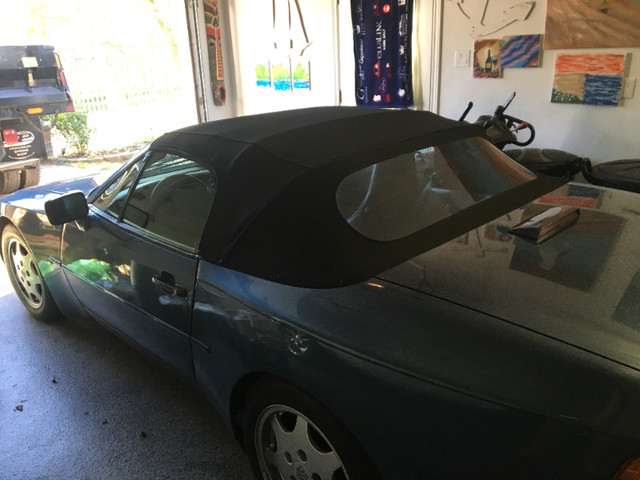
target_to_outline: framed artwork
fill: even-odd
[[[526,68],[539,67],[541,63],[541,35],[517,35],[515,36],[506,36],[502,38],[501,53],[501,58],[500,63],[502,68]]]
[[[551,103],[565,103],[614,106],[618,105],[626,62],[626,54],[588,54],[574,55],[569,54],[556,56],[555,72]]]
[[[502,39],[483,39],[474,41],[474,55],[473,78],[501,78],[500,52],[502,44]]]
[[[613,47],[640,47],[640,1],[636,0],[547,0],[547,8],[544,44],[545,49],[608,48]]]

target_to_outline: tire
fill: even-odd
[[[6,194],[14,192],[20,188],[21,180],[21,174],[20,170],[11,170],[0,173],[0,194]]]
[[[26,188],[37,185],[39,184],[41,176],[41,170],[40,163],[37,163],[35,168],[30,168],[22,170],[21,181],[20,188]]]
[[[342,480],[379,479],[379,476],[353,436],[348,431],[328,410],[308,395],[290,385],[276,381],[263,384],[249,393],[250,397],[245,406],[243,426],[243,436],[244,446],[257,479],[264,480],[299,479],[322,480]]]
[[[52,321],[58,319],[62,316],[49,291],[34,257],[20,233],[15,227],[9,225],[3,230],[1,242],[3,257],[11,283],[19,298],[32,317],[42,321]]]

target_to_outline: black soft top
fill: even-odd
[[[360,107],[321,107],[234,118],[201,124],[166,134],[153,142],[152,146],[184,153],[213,167],[218,177],[218,190],[200,247],[202,259],[258,277],[301,287],[335,287],[365,280],[440,243],[467,231],[469,226],[445,231],[432,231],[438,224],[403,239],[386,242],[372,240],[355,231],[339,213],[336,203],[336,187],[349,174],[365,167],[410,151],[471,136],[483,136],[482,130],[469,124],[453,121],[425,111],[368,109]]]

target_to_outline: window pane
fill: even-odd
[[[156,154],[148,161],[136,186],[130,197],[123,216],[123,221],[162,238],[195,249],[198,245],[213,202],[217,186],[215,174],[211,171],[190,160],[171,154]]]
[[[125,203],[126,198],[133,183],[139,171],[140,167],[141,161],[138,161],[128,169],[124,171],[110,183],[104,191],[93,202],[94,206],[115,218],[119,218]]]
[[[519,185],[535,179],[534,175],[481,138],[470,138],[401,155],[381,162],[349,175],[339,184],[336,196],[337,205],[341,214],[357,232],[375,240],[388,241],[405,237],[473,205]]]

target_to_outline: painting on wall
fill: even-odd
[[[302,59],[293,63],[297,66],[292,70],[293,90],[311,90],[310,75],[310,62]]]
[[[289,57],[279,61],[271,62],[271,75],[273,87],[276,91],[292,91],[291,65]]]
[[[544,43],[544,49],[606,48],[615,47],[640,47],[640,1],[636,0],[547,0],[547,10]]]
[[[269,88],[272,86],[271,79],[270,71],[271,71],[269,62],[266,62],[266,64],[263,63],[256,65],[255,71],[256,75],[256,87]]]
[[[617,106],[619,101],[626,61],[626,56],[622,54],[581,54],[579,55],[560,55],[556,56],[555,73],[551,102],[556,103],[566,103],[596,105]]]
[[[293,61],[288,58],[274,62],[268,62],[257,64],[255,69],[256,81],[256,86],[262,88],[272,88],[276,91],[283,92],[295,90],[296,91],[311,90],[310,73],[310,61],[302,59]],[[293,64],[297,65],[292,69]]]
[[[517,35],[515,36],[506,36],[502,39],[500,63],[502,68],[526,68],[539,67],[541,63],[540,61],[541,53],[541,35]]]
[[[473,78],[501,78],[500,52],[502,43],[502,39],[484,39],[482,40],[475,40],[474,45],[474,55]]]

